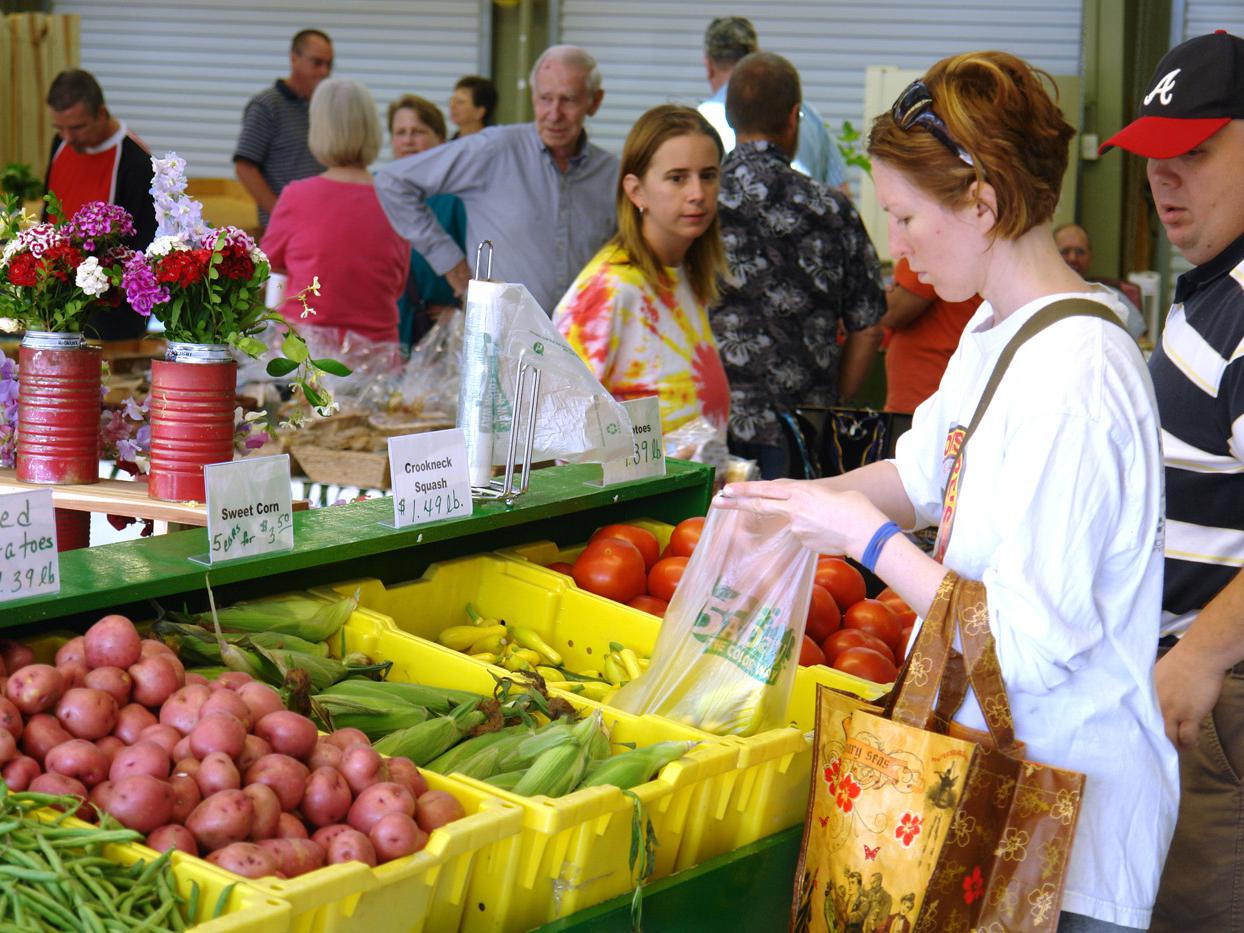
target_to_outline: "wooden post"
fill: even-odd
[[[80,17],[76,15],[21,13],[0,18],[0,166],[13,162],[26,163],[36,177],[41,177],[44,171],[53,134],[45,100],[48,87],[55,76],[64,69],[78,66],[80,61]]]

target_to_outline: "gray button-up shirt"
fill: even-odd
[[[473,268],[476,244],[488,238],[494,244],[492,278],[523,283],[549,314],[581,270],[616,229],[615,199],[618,158],[585,141],[563,174],[537,134],[534,123],[494,127],[380,167],[375,184],[381,202],[396,230],[426,259],[436,273],[444,274],[464,257],[425,204],[428,197],[443,193],[456,195],[464,201],[467,217],[467,246]]]

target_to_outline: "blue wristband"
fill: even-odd
[[[895,521],[887,521],[879,527],[872,537],[865,549],[860,562],[870,573],[875,572],[876,563],[885,544],[895,535],[902,531]]]

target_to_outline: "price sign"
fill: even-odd
[[[293,549],[294,544],[289,458],[288,454],[207,465],[204,470],[207,504],[209,548],[207,564]]]
[[[60,588],[59,569],[53,501],[51,489],[0,495],[0,602],[58,593]]]
[[[454,517],[472,515],[472,507],[464,431],[459,428],[412,434],[390,438],[388,444],[394,495],[394,527],[401,528]]]
[[[623,460],[604,462],[603,467],[603,485],[643,478],[666,475],[665,455],[660,415],[659,398],[652,396],[623,402],[632,423],[633,437],[633,450],[631,455]]]

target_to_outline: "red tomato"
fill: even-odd
[[[885,656],[889,656],[893,661],[893,656],[888,645],[874,635],[864,630],[843,628],[831,634],[820,646],[831,663],[840,654],[848,648],[857,647],[868,647]]]
[[[648,590],[651,595],[667,602],[671,600],[678,584],[682,577],[688,562],[688,557],[674,556],[658,561],[652,568],[647,577]]]
[[[669,550],[673,556],[690,557],[699,540],[705,520],[705,517],[693,517],[680,522],[672,532],[669,544]]]
[[[844,612],[853,604],[866,597],[866,586],[862,574],[844,560],[837,558],[822,558],[818,560],[815,576],[815,583],[824,587],[832,595],[840,610]]]
[[[633,608],[639,609],[650,614],[663,618],[668,607],[668,603],[664,600],[648,595],[640,595],[629,601],[627,605]]]
[[[611,524],[603,527],[594,533],[590,540],[594,541],[600,538],[616,538],[628,541],[637,547],[644,559],[646,570],[650,570],[657,561],[659,556],[660,548],[658,540],[651,532],[633,525],[623,524]]]
[[[903,599],[887,586],[876,598],[887,605],[894,613],[901,626],[908,627],[914,624],[916,613]]]
[[[913,626],[910,625],[903,628],[901,634],[904,654],[899,657],[905,657],[908,644],[910,643]],[[901,658],[896,657],[896,661]]]
[[[545,566],[549,569],[569,576],[572,575],[573,569],[571,564],[563,562],[554,562]]]
[[[590,543],[573,565],[573,577],[580,587],[593,593],[624,603],[644,593],[646,584],[643,556],[631,542],[610,538],[602,538]]]
[[[823,586],[813,584],[806,626],[806,634],[819,644],[833,632],[841,627],[841,615],[838,607],[830,594]]]
[[[902,627],[894,613],[886,604],[874,599],[863,599],[848,608],[843,616],[843,627],[847,629],[861,629],[869,632],[883,641],[889,646],[893,659],[902,655],[901,633]]]
[[[896,679],[897,670],[894,664],[879,652],[865,647],[846,648],[833,662],[831,666],[836,669],[879,684],[890,684]]]
[[[820,647],[812,639],[805,635],[803,639],[799,661],[800,666],[822,665],[826,663],[826,659]]]

